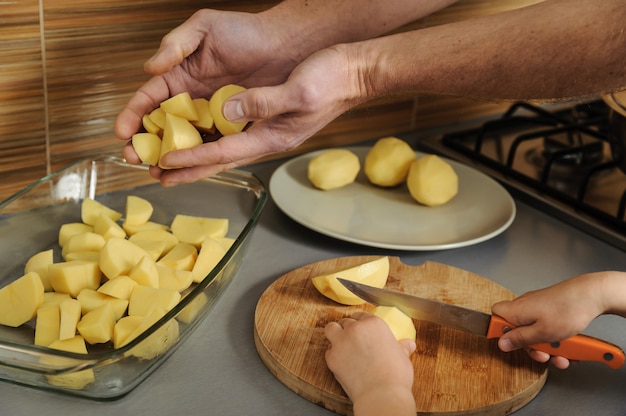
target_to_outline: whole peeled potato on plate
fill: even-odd
[[[407,142],[395,137],[387,137],[379,139],[367,154],[364,163],[364,172],[369,181],[375,185],[383,187],[391,187],[399,185],[406,180],[410,165],[416,158],[416,154]]]
[[[451,200],[458,192],[458,176],[450,164],[436,155],[426,155],[414,161],[410,167],[407,179],[407,186],[412,197],[418,202],[424,205],[431,206],[435,206],[444,204]]]
[[[318,189],[329,190],[339,188],[354,182],[360,170],[360,162],[358,156],[351,151],[346,149],[329,149],[312,158],[309,162],[307,175],[312,184]]]

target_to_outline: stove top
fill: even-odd
[[[539,208],[621,249],[626,249],[626,175],[620,168],[621,151],[611,139],[609,131],[609,108],[602,100],[556,107],[550,109],[523,102],[512,104],[505,113],[494,118],[457,130],[434,136],[417,137],[416,143],[419,150],[436,153],[461,161],[493,177],[502,183],[514,197]],[[405,138],[411,141],[410,135]]]

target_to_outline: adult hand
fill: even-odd
[[[233,83],[249,87],[281,84],[299,61],[292,54],[298,52],[282,46],[285,35],[280,28],[260,18],[258,14],[209,10],[200,10],[185,22],[164,37],[156,54],[145,63],[145,71],[154,76],[136,92],[116,119],[115,128],[117,137],[127,140],[140,129],[142,116],[155,108],[164,100],[178,93],[188,91],[193,97],[209,97],[218,88],[226,84]],[[140,163],[132,147],[128,145],[123,154],[132,163]]]
[[[223,114],[232,121],[253,121],[243,133],[231,135],[188,149],[173,151],[163,157],[161,164],[178,168],[164,171],[154,167],[150,170],[154,177],[159,178],[165,187],[180,183],[189,183],[212,175],[217,172],[246,164],[265,155],[289,150],[299,145],[344,112],[367,99],[360,79],[361,69],[357,62],[351,61],[347,46],[338,45],[317,52],[297,66],[284,84],[268,87],[252,88],[234,96],[224,104]]]
[[[526,348],[532,358],[540,362],[545,362],[549,361],[558,368],[563,369],[569,367],[570,361],[563,357],[550,356],[549,354],[528,348],[531,344],[559,341],[570,337],[582,332],[593,319],[605,312],[604,298],[601,289],[603,285],[598,284],[604,273],[592,273],[575,277],[544,289],[529,292],[511,301],[505,301],[494,304],[492,308],[493,313],[502,317],[517,327],[501,337],[498,342],[499,348],[506,352],[522,348]]]

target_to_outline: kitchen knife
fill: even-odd
[[[394,306],[407,315],[415,319],[428,321],[440,325],[452,328],[490,339],[499,337],[515,327],[500,317],[458,306],[415,296],[400,292],[377,288],[340,278],[336,279],[357,296],[371,304],[383,306]],[[554,356],[562,356],[571,360],[601,362],[613,369],[620,368],[624,363],[626,358],[622,349],[618,346],[596,338],[580,334],[559,342],[535,344],[530,347],[536,350],[542,351]]]

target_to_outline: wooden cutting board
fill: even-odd
[[[534,362],[522,351],[507,354],[500,352],[494,340],[490,340],[422,321],[414,321],[417,331],[417,351],[411,356],[415,371],[414,394],[419,415],[506,415],[524,406],[538,394],[547,379],[547,366]],[[311,278],[378,258],[378,256],[357,256],[331,259],[304,266],[286,274],[270,285],[260,298],[255,313],[254,337],[257,350],[263,362],[282,383],[304,398],[339,414],[352,414],[351,403],[325,363],[324,355],[329,343],[322,332],[328,322],[336,321],[359,310],[371,311],[373,305],[347,306],[341,305],[321,295],[311,283]],[[514,294],[493,282],[467,271],[428,261],[420,266],[409,266],[402,263],[398,257],[390,257],[390,273],[386,288],[405,292],[490,313],[491,305],[499,300],[512,299]]]

